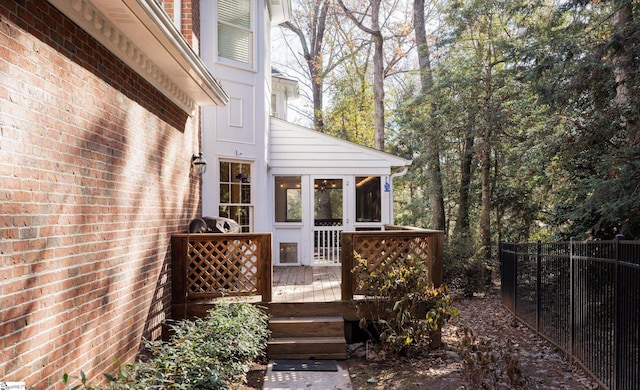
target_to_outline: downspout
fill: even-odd
[[[174,0],[173,5],[174,9],[173,20],[174,24],[179,32],[182,34],[182,0]]]
[[[391,174],[389,180],[390,187],[389,208],[389,220],[392,226],[395,224],[394,215],[394,189],[393,180],[394,178],[403,176],[408,172],[409,166],[405,166],[402,171]]]

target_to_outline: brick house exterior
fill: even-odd
[[[184,231],[192,218],[201,215],[201,178],[191,171],[191,157],[201,149],[199,104],[190,113],[157,88],[49,2],[42,0],[0,0],[0,382],[20,381],[37,389],[62,388],[61,374],[79,375],[80,370],[98,381],[104,372],[114,372],[114,358],[124,363],[135,359],[142,338],[158,338],[162,321],[170,312],[170,234]],[[182,33],[197,54],[199,23],[197,1],[181,1]],[[94,17],[92,23],[115,41],[113,28],[103,26],[104,20]],[[173,15],[173,1],[163,2],[168,14]],[[69,2],[73,7],[84,2]]]
[[[136,359],[142,338],[157,339],[161,334],[161,322],[171,314],[170,235],[185,232],[191,219],[204,215],[218,216],[224,206],[248,210],[247,231],[274,233],[275,254],[297,246],[296,263],[312,265],[315,250],[313,210],[314,183],[326,178],[345,183],[343,229],[378,228],[392,220],[392,178],[407,171],[409,161],[338,140],[270,117],[273,102],[285,103],[282,77],[272,87],[270,29],[291,17],[289,0],[249,0],[250,27],[237,47],[246,50],[247,63],[240,63],[218,49],[225,42],[218,11],[221,2],[233,12],[235,3],[211,0],[0,0],[0,382],[22,382],[37,389],[63,389],[62,374],[78,375],[82,369],[95,385],[105,372],[115,372],[115,360],[125,363]],[[304,208],[300,221],[277,221],[276,180],[291,177],[299,178]],[[251,196],[238,202],[222,200],[223,172],[224,166],[250,167],[251,179],[242,184]],[[355,187],[371,182],[381,210],[376,221],[359,221],[355,210],[361,209]],[[202,177],[191,170],[192,155],[203,151],[210,167]],[[273,264],[292,264],[274,255]],[[283,119],[284,107],[276,107]],[[392,168],[405,169],[391,175]]]

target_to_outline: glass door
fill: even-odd
[[[339,265],[341,257],[341,234],[344,229],[345,201],[343,184],[344,180],[340,178],[314,178],[313,199],[313,229],[314,265]]]

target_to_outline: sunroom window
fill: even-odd
[[[374,176],[367,177],[356,177],[356,222],[381,222],[381,182],[380,177]]]
[[[252,65],[253,61],[253,42],[254,38],[252,18],[252,0],[218,0],[218,56],[227,59],[243,64]]]
[[[275,218],[276,222],[301,222],[302,218],[302,203],[301,176],[275,176]]]

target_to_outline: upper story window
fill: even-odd
[[[254,43],[253,0],[218,0],[218,57],[221,59],[227,59],[243,65],[252,66],[253,62]]]

